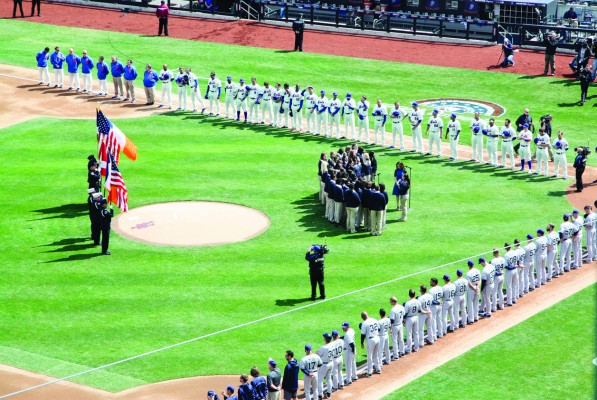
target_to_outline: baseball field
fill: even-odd
[[[123,157],[119,165],[128,187],[130,208],[175,201],[213,201],[240,204],[263,212],[271,220],[268,231],[248,241],[212,247],[168,247],[135,242],[111,232],[110,257],[103,257],[90,240],[86,196],[86,156],[96,152],[95,98],[35,87],[36,80],[35,54],[46,46],[89,51],[90,56],[132,58],[140,71],[144,65],[190,66],[202,79],[213,69],[222,80],[226,75],[295,84],[367,97],[388,103],[451,97],[494,102],[507,110],[495,119],[501,127],[505,118],[516,119],[527,106],[535,118],[551,112],[556,130],[562,129],[571,147],[597,143],[593,115],[595,96],[583,108],[575,106],[581,91],[573,81],[522,75],[335,56],[75,28],[2,19],[1,83],[15,88],[24,114],[44,115],[43,111],[27,106],[28,97],[64,105],[64,114],[78,118],[40,117],[13,124],[4,120],[0,135],[1,167],[0,201],[2,205],[0,268],[0,364],[59,378],[192,339],[190,343],[74,378],[74,382],[114,393],[151,383],[189,377],[246,373],[255,364],[265,369],[268,356],[283,364],[284,350],[293,349],[300,357],[304,344],[320,345],[322,333],[339,328],[343,320],[357,326],[362,309],[374,314],[394,295],[405,302],[409,289],[466,266],[466,260],[490,255],[493,248],[554,223],[573,208],[566,196],[571,182],[460,161],[456,163],[378,146],[364,146],[376,151],[381,181],[392,187],[395,163],[403,160],[412,170],[411,212],[407,223],[399,223],[394,198],[390,199],[387,228],[379,238],[365,233],[349,234],[325,221],[317,196],[316,164],[320,154],[348,145],[349,141],[295,134],[287,130],[244,124],[198,114],[170,112],[152,115],[143,107],[128,107],[126,118],[111,117],[111,110],[128,106],[108,102],[101,108],[138,147],[140,155],[135,163]],[[503,326],[496,337],[488,321],[469,328],[488,340],[468,350],[465,336],[451,338],[451,346],[463,348],[462,353],[442,360],[442,343],[410,357],[425,356],[437,368],[408,382],[386,398],[422,398],[434,393],[462,398],[545,399],[591,398],[595,384],[595,265],[585,264],[573,285],[556,282],[540,290],[545,298],[526,297],[528,318],[516,318],[516,306],[501,317],[515,327]],[[304,254],[309,245],[325,242],[331,247],[326,259],[326,301],[309,302],[309,279]],[[0,110],[15,112],[14,97],[0,98]],[[383,377],[390,380],[405,374],[400,362]],[[379,398],[347,391],[338,398]],[[42,398],[45,388],[21,398]],[[468,132],[461,137],[461,144],[471,144]],[[597,199],[594,185],[587,192]],[[547,306],[550,297],[562,300]],[[371,393],[390,393],[378,388]]]

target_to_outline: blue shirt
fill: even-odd
[[[266,381],[264,377],[262,376],[257,376],[259,377],[255,377],[251,382],[251,385],[255,394],[256,399],[266,399],[268,390]]]
[[[65,60],[67,64],[69,73],[77,73],[78,71],[79,66],[81,63],[81,59],[77,56],[74,54],[71,54],[67,55]]]
[[[369,208],[373,211],[383,211],[385,208],[386,203],[385,202],[385,198],[382,193],[378,192],[374,192],[371,196],[370,199],[370,203],[371,203]]]
[[[293,391],[298,390],[298,386],[299,366],[297,360],[293,359],[287,363],[284,369],[282,384],[282,389],[289,391]]]
[[[126,65],[124,68],[124,79],[127,80],[134,80],[136,79],[138,75],[136,70],[134,66],[131,65],[131,66]]]
[[[113,61],[112,63],[111,61],[111,72],[114,78],[117,78],[122,76],[124,72],[124,66],[121,62],[117,61]]]
[[[106,63],[102,62],[98,62],[96,66],[97,68],[97,76],[99,80],[105,80],[110,71]]]
[[[50,61],[53,66],[54,69],[62,69],[63,67],[63,63],[65,59],[63,54],[60,52],[54,52],[50,57]]]
[[[91,73],[91,71],[94,67],[94,63],[92,59],[91,58],[87,56],[83,56],[81,59],[82,69],[82,73],[86,74]]]
[[[159,78],[156,72],[152,70],[148,71],[144,71],[144,77],[143,82],[145,87],[154,87],[159,79]]]
[[[254,392],[252,387],[247,383],[240,385],[238,389],[238,400],[253,400],[254,398]]]
[[[43,68],[47,67],[48,64],[49,54],[42,50],[36,55],[37,65],[39,67]]]
[[[359,196],[357,192],[353,190],[346,193],[345,198],[346,207],[354,208],[358,207],[361,203],[360,197]]]

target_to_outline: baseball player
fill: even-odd
[[[376,104],[373,108],[372,115],[374,118],[374,144],[383,146],[385,143],[385,125],[387,118],[387,111],[386,107],[382,105],[381,99],[378,99]],[[378,142],[378,132],[382,141]]]
[[[435,142],[436,148],[436,154],[439,158],[442,154],[441,147],[441,139],[443,131],[443,123],[442,119],[438,115],[439,112],[436,108],[432,113],[432,115],[428,122],[426,131],[424,135],[429,135],[429,150],[426,154],[430,156],[432,152],[432,148]]]
[[[481,274],[479,270],[474,267],[474,262],[471,260],[467,261],[467,265],[469,269],[466,276],[467,282],[467,304],[468,310],[467,314],[468,318],[468,324],[472,324],[479,320],[479,298],[481,279]]]
[[[417,102],[412,102],[412,110],[409,114],[409,118],[412,132],[413,148],[412,152],[419,152],[422,154],[425,152],[422,140],[422,131],[421,124],[423,120],[423,112],[419,110]]]
[[[548,241],[547,256],[547,281],[552,281],[550,280],[555,276],[556,278],[559,274],[559,270],[557,256],[558,245],[560,242],[560,240],[558,232],[555,232],[555,226],[551,223],[547,225],[546,229],[548,233],[547,236]]]
[[[443,317],[443,334],[445,335],[449,332],[453,332],[457,327],[455,315],[454,310],[454,299],[456,288],[454,284],[450,282],[450,276],[446,274],[443,277],[443,279],[445,284],[443,288],[442,319]],[[448,315],[450,318],[450,328],[448,328]]]
[[[177,110],[180,111],[186,111],[188,87],[189,83],[189,77],[184,71],[183,67],[179,67],[179,71],[176,77],[176,82],[178,86],[178,98],[179,96],[178,102],[179,106]]]
[[[431,311],[432,327],[431,332],[432,330],[433,341],[435,341],[439,338],[443,337],[443,331],[442,308],[441,301],[443,297],[443,289],[438,286],[438,279],[434,277],[430,279],[430,285],[431,287],[429,291],[432,297]],[[429,336],[429,329],[428,334]]]
[[[364,322],[361,325],[361,348],[365,348],[365,339],[367,343],[367,376],[370,377],[374,371],[376,373],[381,373],[381,365],[379,357],[379,326],[376,320],[368,316],[367,312],[363,311],[360,316]]]
[[[50,79],[48,65],[49,57],[50,59],[49,52],[50,51],[49,47],[45,47],[43,50],[36,54],[36,58],[39,74],[40,79],[39,85],[45,85],[50,86]]]
[[[91,75],[93,69],[95,65],[92,59],[88,55],[87,50],[83,50],[83,55],[81,58],[81,63],[83,83],[83,93],[93,94],[92,73]]]
[[[472,156],[471,161],[484,162],[483,151],[483,136],[482,132],[485,128],[485,122],[480,119],[480,113],[475,111],[474,118],[470,124],[470,128],[472,135],[471,139],[472,151]]]
[[[486,262],[485,258],[481,257],[479,260],[479,264],[483,266],[481,274],[481,285],[482,299],[481,308],[485,312],[480,316],[483,318],[490,318],[493,307],[492,304],[493,290],[493,286],[495,274],[494,266],[490,263]]]
[[[516,295],[515,295],[518,291],[518,270],[517,266],[518,262],[518,257],[516,251],[512,250],[509,243],[505,243],[506,252],[504,256],[505,261],[506,275],[506,306],[511,306],[516,303]]]
[[[534,270],[534,264],[535,254],[537,249],[536,245],[533,240],[534,239],[533,235],[529,234],[527,236],[527,244],[524,248],[525,252],[525,257],[524,261],[525,271],[523,283],[523,290],[525,294],[529,292],[534,290],[535,284],[535,279],[533,274]]]
[[[394,296],[390,298],[390,303],[392,307],[390,314],[391,329],[392,343],[392,360],[398,360],[399,357],[404,355],[404,351],[403,324],[405,312],[404,306],[398,303],[397,298]]]
[[[519,133],[517,137],[520,142],[520,149],[521,167],[520,171],[524,171],[525,167],[525,160],[528,165],[528,173],[532,173],[532,163],[530,147],[531,143],[533,140],[532,133],[529,129],[529,124],[523,124],[523,129]]]
[[[409,291],[409,300],[404,303],[405,315],[406,337],[407,340],[405,354],[410,354],[412,351],[417,352],[419,348],[420,342],[418,337],[419,333],[418,323],[419,319],[418,316],[421,311],[421,303],[415,297],[415,291],[411,288]]]
[[[324,345],[318,349],[317,354],[321,358],[322,364],[318,370],[318,392],[322,397],[329,398],[332,391],[332,385],[331,381],[333,368],[333,351],[332,336],[327,332],[323,334],[324,341]],[[324,392],[324,378],[326,381],[326,389]]]
[[[246,86],[243,78],[240,78],[239,83],[236,87],[234,98],[236,102],[236,112],[237,116],[236,121],[240,121],[240,114],[242,109],[244,116],[244,121],[246,124],[248,120],[247,105],[246,101],[248,94],[248,89]]]
[[[391,324],[391,320],[386,315],[386,310],[382,307],[379,312],[380,318],[378,322],[379,328],[379,336],[380,340],[379,349],[379,358],[383,364],[388,365],[391,359],[390,356],[389,335],[388,334]]]
[[[514,156],[512,141],[516,134],[516,132],[511,125],[511,121],[509,119],[505,119],[505,124],[501,131],[500,136],[502,138],[501,151],[501,162],[500,167],[505,167],[506,163],[506,157],[508,156],[510,159],[511,170],[514,170],[515,163]]]
[[[162,69],[159,74],[158,78],[162,83],[162,87],[161,102],[158,108],[164,107],[167,98],[167,104],[169,109],[172,109],[172,94],[171,96],[172,90],[171,83],[174,79],[174,74],[168,68],[167,64],[164,64]],[[101,89],[101,83],[100,85],[100,91]]]
[[[344,361],[346,372],[345,385],[350,385],[354,381],[358,380],[356,369],[356,356],[355,333],[354,329],[350,327],[349,322],[343,322],[342,329],[345,333],[343,337],[342,336],[344,346],[343,349]]]
[[[69,50],[69,54],[66,56],[65,61],[67,65],[69,78],[70,81],[68,90],[73,90],[74,88],[78,92],[80,91],[79,74],[79,67],[81,64],[81,59],[75,54],[73,49],[71,47]]]
[[[96,65],[98,82],[99,82],[99,87],[98,96],[109,96],[106,76],[110,73],[110,69],[107,63],[104,62],[104,57],[100,56]]]
[[[302,111],[304,99],[303,95],[304,91],[301,92],[299,84],[296,84],[294,90],[291,95],[292,101],[292,123],[293,127],[292,127],[291,131],[302,132]]]
[[[455,161],[458,159],[458,141],[461,128],[460,122],[456,120],[457,116],[453,112],[450,116],[450,122],[448,123],[445,135],[445,138],[450,138],[450,143],[451,155],[450,160]]]
[[[558,130],[558,138],[554,141],[553,146],[555,152],[554,157],[554,177],[559,177],[559,168],[562,167],[562,173],[563,179],[568,179],[568,174],[566,156],[566,151],[568,151],[568,144],[567,140],[563,136],[563,132]]]
[[[364,128],[365,132],[365,136],[364,141],[368,143],[369,137],[369,129],[368,110],[370,106],[369,102],[366,100],[366,96],[363,96],[357,105],[358,119],[358,128],[357,141],[361,141],[361,133]]]
[[[265,117],[267,112],[269,118],[269,126],[273,126],[273,119],[272,112],[273,110],[272,105],[272,101],[274,89],[270,87],[269,82],[265,81],[263,85],[264,85],[262,89],[260,94],[261,102],[261,119],[260,124],[265,124],[266,119]]]
[[[498,309],[503,310],[504,306],[503,285],[504,280],[503,273],[506,266],[506,261],[504,257],[500,256],[500,251],[497,249],[493,249],[493,258],[490,263],[493,265],[495,273],[494,276],[494,286],[491,303],[493,307],[491,312],[494,312]]]
[[[391,111],[390,117],[392,122],[392,145],[388,148],[395,148],[396,144],[396,136],[398,133],[399,137],[400,145],[399,149],[404,151],[404,143],[403,126],[402,122],[405,117],[406,119],[406,113],[401,109],[398,101],[395,101],[394,107]]]
[[[202,109],[201,112],[203,114],[206,108],[202,99],[200,91],[199,81],[195,74],[192,72],[190,66],[185,69],[189,79],[190,95],[193,109],[192,113],[197,113],[197,107],[196,109],[195,99],[197,99]]]
[[[340,139],[340,132],[339,128],[340,120],[340,112],[342,108],[342,104],[338,97],[337,92],[333,92],[333,98],[329,101],[329,105],[328,109],[329,113],[329,122],[330,136],[333,137],[334,135],[334,125],[336,129],[336,139]]]
[[[515,297],[516,300],[524,295],[524,276],[526,273],[526,268],[524,263],[525,257],[525,250],[521,247],[521,243],[517,238],[514,241],[516,256],[517,254],[517,265],[518,279],[515,283],[515,289],[514,287]]]
[[[276,83],[273,93],[272,97],[273,101],[273,112],[274,116],[273,121],[273,126],[280,127],[281,122],[282,122],[281,118],[282,114],[278,112],[282,107],[282,99],[284,95],[284,91],[281,87],[280,83]]]
[[[284,116],[284,123],[281,127],[286,129],[289,125],[289,116],[292,116],[292,91],[289,87],[289,84],[285,83],[283,87],[282,98],[281,97],[280,108],[279,113]]]
[[[316,400],[319,398],[318,385],[318,373],[319,367],[321,367],[323,363],[320,357],[316,354],[312,354],[312,346],[308,344],[305,347],[305,356],[300,360],[299,367],[304,374],[304,385],[305,397],[307,400],[311,400],[313,394],[313,399]]]
[[[466,326],[467,322],[466,293],[468,285],[468,281],[463,276],[463,271],[459,269],[456,271],[458,278],[454,283],[455,288],[456,288],[454,300],[454,314],[457,320],[460,315],[460,322],[457,327],[455,323],[453,328],[457,329],[458,327],[463,328]]]
[[[339,332],[336,330],[332,330],[332,352],[333,360],[332,383],[333,390],[343,389],[344,385],[344,378],[342,372],[343,364],[342,357],[344,342],[339,336]]]
[[[488,163],[496,168],[498,165],[497,146],[499,134],[499,129],[495,126],[495,122],[493,118],[491,118],[488,125],[486,129],[482,130],[482,134],[487,136],[487,144],[486,146],[489,160]]]
[[[54,52],[50,57],[50,63],[52,64],[54,72],[54,81],[55,83],[54,88],[62,88],[64,81],[64,76],[63,65],[65,58],[63,54],[57,45]]]
[[[354,112],[356,108],[356,103],[352,97],[351,93],[347,93],[346,97],[342,105],[342,113],[344,120],[344,132],[346,137],[348,138],[349,130],[351,134],[350,139],[353,140],[355,139],[355,125]]]
[[[573,269],[580,268],[582,265],[582,236],[584,221],[580,215],[578,210],[573,210],[572,215],[571,222],[575,225],[576,235],[573,236],[573,250],[574,258]]]
[[[419,340],[419,347],[424,347],[424,328],[426,325],[427,331],[427,340],[429,344],[433,344],[434,340],[433,329],[433,323],[431,317],[431,305],[433,298],[427,291],[427,287],[424,285],[420,285],[420,296],[417,297],[421,305],[421,312],[419,315],[418,328],[419,326],[419,332],[418,336]]]
[[[219,100],[221,95],[221,82],[216,76],[215,72],[210,72],[210,78],[208,81],[207,91],[204,99],[209,99],[210,109],[209,116],[219,116],[220,110]]]
[[[544,235],[544,231],[541,229],[537,229],[537,239],[535,243],[537,248],[535,255],[535,262],[536,276],[535,287],[539,287],[547,283],[546,278],[546,266],[547,256],[548,238]]]
[[[597,240],[596,236],[597,220],[597,214],[593,212],[593,207],[588,205],[583,208],[586,214],[584,223],[586,234],[586,241],[587,253],[586,262],[597,261]]]
[[[256,78],[252,76],[251,80],[251,84],[247,86],[248,92],[247,105],[248,103],[248,122],[257,124],[259,121],[259,109],[261,93],[261,88],[256,82]]]
[[[536,158],[537,164],[535,174],[541,174],[547,177],[549,168],[548,167],[548,151],[551,146],[550,143],[550,139],[543,129],[540,129],[538,137],[534,139],[537,148],[536,153]]]
[[[232,81],[232,76],[228,76],[224,86],[226,98],[225,99],[226,114],[226,118],[230,118],[234,119],[234,115],[236,114],[236,106],[235,95],[237,88],[237,84]]]
[[[327,120],[328,113],[327,110],[329,105],[329,101],[325,95],[325,90],[321,90],[320,94],[320,98],[317,99],[316,107],[317,117],[317,126],[316,133],[328,137],[327,128],[328,123]]]
[[[316,109],[317,97],[314,93],[313,86],[309,85],[307,88],[307,95],[304,97],[306,110],[306,122],[307,126],[306,129],[306,133],[312,133],[313,135],[317,135],[316,122],[316,115],[317,117]]]

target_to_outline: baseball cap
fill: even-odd
[[[478,126],[475,126],[473,129],[474,132],[477,133],[481,130],[480,129]]]
[[[307,87],[308,89],[311,88],[312,90],[313,86],[312,85],[308,85]]]
[[[482,132],[483,134],[487,134],[488,133],[487,129],[483,129]]]
[[[207,393],[207,396],[215,396],[215,392],[213,390],[209,390]]]
[[[346,97],[350,98],[352,95],[350,92],[348,93],[347,93]]]
[[[102,199],[100,202],[100,204],[106,204],[107,203],[107,199]]]
[[[233,392],[235,391],[235,387],[231,385],[227,386],[226,390],[229,391]]]
[[[333,337],[328,333],[327,332],[322,335],[325,339],[330,339]]]
[[[526,237],[528,238],[526,239],[530,239],[529,240],[534,238],[532,234],[528,234]]]
[[[270,358],[268,360],[269,365],[274,366],[274,368],[277,364],[276,361]]]
[[[528,128],[529,126],[526,122],[524,125],[523,123],[523,128]]]
[[[333,95],[336,96],[337,96],[337,92],[333,92]]]
[[[317,245],[313,245],[312,247],[311,245],[311,250],[319,252],[320,250],[321,252],[321,247]]]
[[[564,214],[563,219],[565,220],[569,220],[570,217],[569,214]]]
[[[539,138],[537,137],[535,138],[533,139],[535,140],[533,140],[536,145],[539,141]]]
[[[418,106],[418,103],[417,102],[413,102],[410,104],[414,107]]]
[[[458,276],[462,276],[463,275],[463,271],[459,269],[458,268],[457,273]]]
[[[450,276],[447,274],[446,273],[443,277],[444,280],[450,280]]]
[[[472,260],[468,260],[467,263],[468,266],[474,266],[474,262]]]
[[[227,76],[227,79],[232,79],[232,76]]]
[[[336,330],[333,330],[332,332],[332,336],[337,337],[339,334],[340,333]]]
[[[242,78],[240,78],[240,82],[243,83],[244,83],[244,79]]]
[[[575,209],[575,210],[572,211],[572,214],[579,214],[579,211]]]
[[[349,322],[343,322],[342,327],[345,328],[346,328],[350,326]]]
[[[543,235],[544,234],[544,230],[540,229],[538,229],[537,232],[537,234],[539,234]]]
[[[436,109],[434,109],[433,112],[434,114],[438,114],[440,112]]]
[[[320,90],[322,91],[319,93],[324,94],[326,93],[325,90]]]
[[[480,257],[482,258],[479,258],[478,263],[486,262],[485,258],[484,257]]]
[[[86,158],[89,160],[95,160],[95,156],[93,154],[91,155],[90,155]]]
[[[312,350],[312,346],[310,344],[306,344],[308,345],[305,345],[305,351],[310,351]]]
[[[456,118],[456,114],[454,113],[453,113],[449,116],[452,118]]]
[[[210,72],[210,75],[215,75],[215,72],[211,71],[213,72]]]

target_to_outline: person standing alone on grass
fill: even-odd
[[[555,57],[556,51],[558,44],[557,38],[555,32],[551,32],[544,38],[543,43],[545,47],[545,63],[543,75],[548,75],[548,67],[552,68],[551,69],[551,75],[554,76],[555,74]]]
[[[167,5],[165,0],[161,0],[161,3],[156,10],[156,15],[159,21],[158,36],[161,36],[163,31],[165,36],[169,36],[168,29],[168,25],[169,9]]]
[[[580,83],[581,89],[581,99],[579,105],[583,106],[586,101],[588,90],[590,84],[593,80],[593,75],[591,71],[591,67],[587,65],[585,68],[580,71],[579,76]]]

